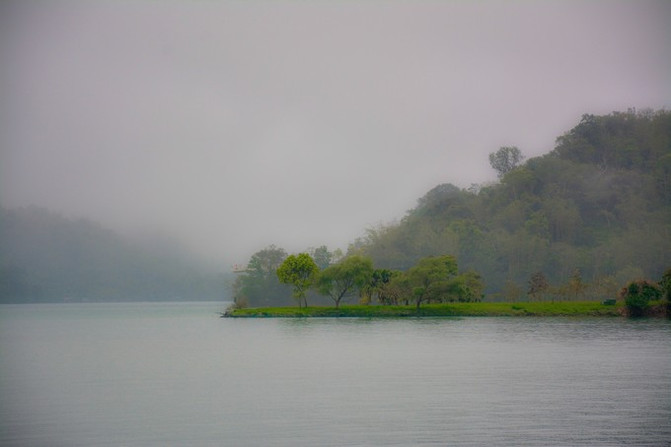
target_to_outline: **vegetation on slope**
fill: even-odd
[[[471,272],[462,282],[488,301],[569,301],[614,299],[629,281],[645,278],[658,278],[671,264],[671,112],[663,111],[630,111],[602,116],[584,115],[577,126],[558,138],[555,149],[546,155],[525,160],[517,147],[504,147],[490,155],[490,163],[500,177],[497,183],[462,189],[450,184],[438,185],[421,198],[399,223],[371,229],[348,248],[347,258],[354,255],[368,257],[376,268],[371,284],[379,291],[380,279],[389,282],[397,272],[409,273],[423,258],[450,255],[458,261],[460,273]],[[235,282],[234,295],[242,304],[254,306],[283,306],[292,302],[290,289],[278,281],[276,271],[288,254],[283,249],[271,246],[253,255],[246,270]],[[324,246],[309,251],[322,271],[343,259],[343,253],[331,252]],[[398,293],[376,293],[379,304],[399,303]],[[413,294],[397,277],[394,292]],[[329,304],[316,293],[307,292],[311,303]],[[362,299],[372,303],[371,295],[363,293]]]
[[[602,116],[584,115],[578,125],[558,139],[555,149],[545,156],[532,158],[521,164],[519,157],[506,164],[492,156],[492,167],[502,166],[499,183],[464,190],[449,184],[439,185],[427,193],[400,223],[372,229],[350,249],[370,256],[378,267],[406,271],[422,257],[447,253],[455,255],[461,268],[477,270],[486,282],[489,299],[526,300],[530,280],[534,275],[543,274],[550,286],[547,294],[560,298],[612,299],[627,281],[638,278],[658,278],[671,263],[671,113],[667,111],[628,112]]]

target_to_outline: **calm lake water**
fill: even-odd
[[[662,320],[499,318],[430,319],[219,319],[224,303],[154,303],[144,304],[0,305],[0,446],[446,446],[671,445],[671,322]]]

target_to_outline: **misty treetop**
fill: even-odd
[[[518,147],[512,146],[514,147],[501,147],[498,151],[489,154],[489,158],[490,164],[497,172],[498,177],[500,178],[516,168],[520,165],[524,158],[524,157]]]

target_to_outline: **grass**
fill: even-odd
[[[339,308],[331,307],[309,307],[300,309],[295,307],[249,308],[232,310],[228,316],[233,317],[272,317],[276,318],[319,317],[325,318],[342,317],[386,318],[395,317],[444,317],[467,316],[621,316],[623,304],[614,305],[591,302],[528,302],[506,303],[494,302],[434,304],[422,305],[418,312],[415,306],[381,306],[359,305],[343,305]]]

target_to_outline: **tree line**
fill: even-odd
[[[385,283],[384,288],[371,294],[361,293],[360,300],[374,299],[383,304],[392,304],[422,296],[418,284],[403,285],[403,279],[421,260],[451,254],[465,273],[459,275],[464,284],[491,300],[509,301],[580,300],[604,300],[618,297],[622,288],[632,280],[660,277],[671,264],[671,111],[631,110],[601,116],[585,114],[574,128],[557,138],[554,150],[542,156],[526,159],[518,147],[505,146],[490,154],[489,161],[498,178],[497,182],[462,189],[451,184],[441,184],[427,192],[399,222],[369,229],[348,247],[347,256],[357,255],[371,260],[375,267],[369,284]],[[275,271],[288,254],[272,245],[252,256],[247,271],[235,281],[234,295],[256,306],[291,303],[291,293],[276,277]],[[330,253],[325,246],[307,251],[321,271],[343,259],[343,252]],[[305,295],[317,303],[328,303],[330,295],[312,287]]]
[[[438,185],[419,199],[416,206],[397,223],[371,228],[350,247],[369,257],[382,268],[406,270],[422,258],[447,253],[454,255],[465,270],[477,270],[485,281],[487,298],[492,300],[591,299],[613,298],[628,281],[639,278],[659,278],[671,264],[671,111],[631,110],[602,116],[584,115],[574,128],[557,138],[554,150],[542,156],[526,159],[518,147],[512,146],[503,147],[489,155],[489,162],[499,178],[497,182],[462,189],[450,184]]]
[[[286,305],[288,294],[297,301],[299,307],[306,306],[312,301],[322,304],[325,299],[338,308],[344,300],[355,298],[358,303],[387,305],[412,304],[419,308],[422,303],[462,301],[480,301],[483,296],[484,284],[479,274],[474,271],[459,272],[456,258],[451,255],[430,256],[423,258],[406,271],[375,268],[370,257],[354,253],[344,256],[338,253],[332,253],[324,246],[303,253],[287,255],[286,251],[275,246],[270,246],[254,254],[251,258],[246,270],[236,280],[234,287],[235,304],[242,307],[250,305],[254,307],[280,305]]]

